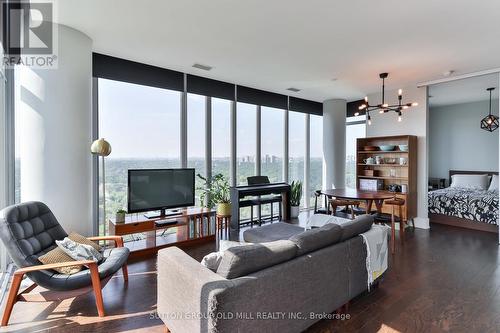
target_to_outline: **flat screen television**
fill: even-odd
[[[128,213],[159,211],[144,215],[149,218],[157,217],[166,215],[165,210],[176,208],[194,206],[195,202],[195,170],[191,168],[184,169],[128,169]]]

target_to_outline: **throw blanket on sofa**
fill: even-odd
[[[376,225],[374,224],[371,229],[366,232],[361,234],[367,249],[367,255],[366,266],[368,274],[368,290],[375,279],[376,279],[386,271],[388,267],[388,237],[390,228],[384,225]]]

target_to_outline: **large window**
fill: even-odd
[[[112,152],[106,159],[106,216],[111,216],[119,209],[126,207],[127,203],[127,170],[137,168],[173,168],[180,167],[180,92],[103,79],[99,79],[98,83],[99,105],[99,136],[109,141],[112,147]],[[100,233],[104,233],[104,226],[101,213]],[[102,192],[102,182],[99,192],[100,196]]]
[[[365,116],[351,117],[347,118],[346,127],[346,187],[356,189],[356,143],[358,138],[364,138],[366,135],[366,129]]]
[[[256,119],[256,106],[254,105],[243,103],[237,103],[237,178],[236,185],[247,185],[247,177],[252,176],[256,174]]]
[[[284,111],[285,110],[267,107],[261,107],[261,175],[268,176],[271,183],[272,182],[279,182],[283,181],[283,159],[284,155],[283,151],[284,147]]]
[[[194,168],[196,175],[200,174],[204,177],[206,176],[205,163],[205,127],[206,123],[205,119],[206,101],[206,97],[204,96],[193,94],[188,94],[187,97],[187,162],[189,168]],[[199,200],[201,194],[199,188],[203,186],[203,182],[200,178],[196,176],[196,195],[195,202],[198,206],[202,204]]]
[[[306,145],[306,133],[305,129],[306,119],[306,114],[297,112],[289,112],[289,179],[290,183],[293,181],[300,181],[304,184],[305,161]],[[301,206],[305,206],[305,201],[304,198],[301,202]]]
[[[310,201],[310,205],[313,205],[314,201],[314,191],[322,188],[322,177],[323,155],[323,120],[322,116],[311,115],[310,118],[310,173],[309,180],[310,178],[309,187],[310,192],[309,195]]]
[[[231,108],[231,101],[216,98],[212,98],[212,174],[214,175],[220,173],[224,175],[228,180],[230,177],[230,164],[231,120],[230,116]]]

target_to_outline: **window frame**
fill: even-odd
[[[288,107],[283,109],[283,154],[282,173],[284,182],[289,182],[289,112],[305,113],[304,128],[304,140],[305,144],[304,159],[304,181],[303,188],[304,210],[311,209],[309,201],[311,167],[310,169],[311,149],[310,145],[311,141],[311,114],[321,116],[313,112],[308,114],[302,110],[290,110],[290,96],[287,100]],[[237,94],[237,87],[235,84],[234,99],[228,100],[231,104],[230,111],[230,171],[229,176],[231,186],[236,186],[237,174],[238,140],[237,121],[238,114],[237,105],[238,101]],[[180,94],[181,101],[180,106],[180,137],[179,141],[180,149],[181,167],[187,167],[188,154],[187,135],[188,128],[187,81],[187,74],[184,74],[184,90]],[[213,159],[212,152],[212,96],[205,96],[205,169],[207,176],[211,176]],[[94,235],[99,231],[99,195],[99,174],[98,159],[94,155],[92,166],[92,210]],[[92,140],[99,138],[99,110],[98,106],[99,78],[94,76],[92,80],[92,111],[91,115],[92,127]],[[262,105],[255,105],[257,117],[255,132],[255,174],[260,175],[262,159],[261,157]]]

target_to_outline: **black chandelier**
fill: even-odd
[[[482,119],[480,124],[481,128],[487,131],[492,132],[496,130],[499,126],[499,118],[496,116],[491,114],[492,107],[492,91],[496,88],[492,87],[485,90],[489,91],[490,96],[489,97],[489,115]]]
[[[398,121],[401,122],[402,120],[402,111],[419,104],[415,102],[411,103],[402,103],[402,89],[398,89],[398,104],[390,105],[385,102],[385,80],[388,76],[388,73],[380,73],[379,76],[382,80],[382,103],[375,105],[370,105],[368,101],[368,97],[365,97],[365,103],[359,106],[359,110],[365,110],[367,118],[368,125],[371,125],[371,119],[370,112],[378,111],[381,114],[386,113],[390,111],[395,111],[398,115]],[[359,115],[359,112],[355,112],[355,116]]]

